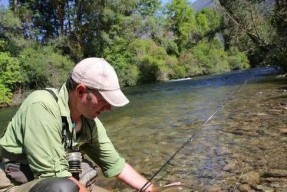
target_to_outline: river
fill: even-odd
[[[262,68],[243,71],[239,71],[223,74],[194,78],[186,80],[165,82],[127,88],[123,90],[130,100],[130,104],[122,108],[117,108],[110,112],[102,114],[100,118],[105,126],[110,137],[119,152],[125,157],[127,161],[148,178],[152,177],[171,156],[185,143],[186,144],[152,181],[158,184],[163,185],[178,181],[196,191],[206,191],[210,192],[221,191],[287,191],[287,128],[286,124],[287,102],[287,79],[278,77],[275,70],[271,68]],[[126,192],[133,191],[125,185],[114,179],[106,179],[99,175],[98,184],[107,188]],[[17,108],[0,109],[0,126],[5,127]]]

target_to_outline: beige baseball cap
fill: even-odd
[[[117,75],[114,69],[105,59],[101,58],[97,58],[93,57],[94,58],[87,58],[79,62],[74,68],[71,75],[72,79],[77,83],[84,83],[87,87],[98,90],[105,100],[113,106],[120,107],[125,105],[129,103],[129,101],[122,91],[121,91]]]

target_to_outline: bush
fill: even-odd
[[[184,66],[185,70],[185,74],[184,77],[191,77],[199,75],[202,75],[203,71],[203,69],[201,67],[199,62],[191,52],[191,50],[186,50],[180,55],[179,59],[179,63]]]
[[[230,66],[231,69],[233,70],[246,69],[250,68],[249,61],[247,57],[244,53],[238,51],[238,49],[232,48],[231,49],[229,53],[228,62]]]
[[[117,73],[119,80],[120,85],[123,86],[132,86],[137,84],[139,76],[139,72],[138,68],[132,63],[128,61],[130,60],[121,60],[121,62],[120,63],[118,59],[112,60],[111,60],[108,58],[109,63],[114,66],[115,70]]]
[[[138,39],[131,44],[129,48],[132,54],[135,55],[135,62],[138,68],[140,73],[139,76],[139,82],[143,83],[146,82],[151,82],[167,80],[172,71],[168,65],[166,65],[166,61],[170,58],[167,54],[164,47],[161,47],[157,45],[154,41],[150,40],[146,40]]]
[[[183,77],[185,74],[185,70],[182,74],[181,72],[183,71],[179,70],[180,65],[178,61],[178,58],[177,57],[173,55],[170,55],[166,57],[165,62],[167,66],[170,70],[169,74],[168,75],[168,79],[174,79]]]
[[[223,72],[230,71],[230,68],[227,60],[228,56],[227,52],[224,51],[224,48],[221,42],[217,39],[213,39],[213,40],[209,42],[207,41],[202,41],[195,46],[191,51],[195,58],[198,62],[199,68],[203,69],[203,74],[208,74],[219,73]]]
[[[21,51],[19,59],[22,65],[26,75],[27,83],[30,89],[42,88],[47,86],[58,87],[67,80],[68,72],[73,68],[73,62],[68,58],[62,55],[56,50],[51,46],[47,46],[43,47],[39,46],[35,46],[33,47],[27,48]]]
[[[9,105],[12,101],[12,95],[13,95],[10,90],[6,87],[5,86],[1,81],[0,83],[0,107],[2,107],[6,105]]]
[[[17,58],[11,57],[9,53],[5,52],[0,52],[0,72],[1,70],[0,77],[0,81],[1,81],[3,86],[12,91],[16,90],[24,81],[24,77],[21,69],[19,60]]]
[[[11,57],[9,53],[5,52],[0,52],[0,72],[1,70],[0,77],[0,106],[4,106],[10,104],[12,100],[12,95],[13,97],[12,91],[14,91],[21,86],[24,81],[23,75],[21,71],[20,64],[17,58]]]
[[[124,42],[121,42],[116,45],[109,47],[104,50],[104,57],[115,69],[117,73],[119,80],[121,86],[132,86],[137,84],[139,77],[139,71],[133,59],[134,57],[131,52],[127,50]]]

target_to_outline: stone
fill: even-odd
[[[237,189],[241,192],[250,192],[251,191],[251,187],[247,184],[245,184],[238,186],[238,188]]]
[[[260,182],[260,174],[256,172],[252,171],[251,172],[244,174],[240,180],[241,183],[252,185],[261,183]]]

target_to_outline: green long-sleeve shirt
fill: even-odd
[[[72,175],[68,170],[68,164],[64,147],[62,143],[62,116],[66,117],[71,132],[72,128],[72,125],[68,103],[68,93],[65,84],[58,90],[53,89],[58,98],[57,102],[53,97],[52,94],[45,90],[39,90],[32,93],[26,98],[15,115],[9,123],[4,135],[0,140],[0,145],[7,151],[14,154],[25,154],[27,158],[30,167],[36,178],[47,177],[67,177]],[[114,176],[120,173],[125,165],[125,161],[115,149],[107,135],[105,129],[99,119],[90,120],[83,117],[81,136],[75,141],[80,145],[93,140],[93,150],[95,150],[96,157],[95,161],[101,168],[105,176],[110,177]],[[92,132],[92,139],[91,136],[91,130]]]

